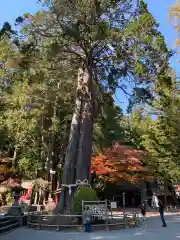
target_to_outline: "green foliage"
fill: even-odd
[[[32,151],[33,152],[25,152],[24,155],[22,153],[19,157],[18,163],[20,172],[29,179],[34,179],[36,178],[37,170],[38,169],[40,168],[36,153]]]
[[[106,95],[105,94],[103,99],[104,101],[101,108],[101,113],[95,120],[94,125],[93,146],[93,154],[96,154],[100,152],[105,148],[111,146],[113,141],[122,141],[123,137],[124,129],[121,125],[121,119],[123,118],[123,114],[121,108],[117,105],[115,105],[114,101],[111,96]]]
[[[13,196],[12,191],[8,191],[6,195],[6,200],[7,204],[11,206],[13,202]]]
[[[180,174],[180,163],[179,159],[180,151],[179,145],[180,141],[179,128],[179,122],[180,116],[179,114],[180,100],[178,92],[179,92],[175,77],[170,69],[166,68],[165,70],[158,75],[158,79],[157,84],[155,89],[156,93],[156,98],[153,103],[154,112],[156,115],[156,119],[148,118],[149,122],[145,121],[144,128],[145,131],[142,137],[142,144],[148,152],[151,157],[151,162],[150,164],[154,166],[154,170],[156,175],[165,176],[174,181],[178,181]]]
[[[72,212],[75,214],[82,214],[82,200],[87,201],[97,201],[98,199],[96,192],[96,191],[90,188],[82,188],[78,190],[77,190],[73,198],[72,207]]]
[[[14,150],[17,149],[16,165],[17,171],[20,171],[23,176],[29,178],[35,178],[37,170],[40,168],[51,168],[56,167],[59,162],[56,156],[60,156],[59,152],[65,151],[67,138],[68,140],[69,121],[71,118],[73,107],[72,96],[73,98],[73,88],[74,84],[72,80],[73,76],[73,72],[67,71],[67,65],[63,64],[63,69],[61,62],[57,63],[55,69],[54,67],[55,61],[51,62],[42,51],[41,55],[35,53],[27,57],[28,59],[28,69],[22,68],[18,63],[13,66],[13,71],[8,69],[6,64],[9,56],[10,60],[12,56],[18,56],[20,52],[4,40],[0,41],[0,52],[4,67],[0,71],[1,75],[8,83],[10,78],[11,80],[10,85],[6,86],[6,82],[0,87],[0,124],[0,136],[2,136],[0,140],[2,150],[8,152],[11,157]],[[52,160],[52,153],[56,158]],[[68,90],[70,85],[71,87],[71,91]],[[48,66],[51,70],[47,71]],[[13,52],[13,48],[17,50]]]
[[[146,68],[145,64],[141,63],[143,62],[137,61],[134,66],[134,71],[136,75],[136,76],[141,77],[146,75]]]
[[[16,167],[25,177],[34,178],[38,169],[43,167],[49,174],[49,168],[58,170],[59,166],[63,167],[70,130],[70,122],[72,118],[76,95],[77,73],[80,67],[88,67],[93,71],[92,88],[88,96],[93,96],[93,107],[92,112],[94,124],[93,147],[93,152],[96,153],[110,146],[114,140],[123,144],[146,149],[152,157],[155,165],[157,159],[168,158],[169,166],[160,164],[156,172],[162,170],[163,173],[171,170],[174,175],[174,167],[178,165],[179,146],[175,142],[179,142],[179,136],[174,134],[179,131],[175,125],[179,126],[179,115],[175,113],[179,111],[179,96],[172,100],[172,89],[168,86],[169,77],[165,76],[161,70],[168,62],[169,51],[166,46],[164,39],[158,29],[158,25],[147,9],[147,5],[142,1],[136,5],[126,0],[78,1],[72,2],[68,0],[61,1],[41,1],[44,8],[33,15],[26,14],[16,19],[16,24],[20,24],[21,38],[15,37],[10,25],[4,24],[0,36],[0,57],[2,65],[0,72],[1,79],[11,82],[8,86],[3,83],[0,89],[0,139],[1,149],[7,151],[11,157],[17,149]],[[133,91],[130,101],[132,107],[136,104],[153,103],[153,108],[161,112],[163,119],[152,120],[149,115],[145,116],[140,112],[136,111],[130,116],[123,116],[121,109],[114,103],[113,98],[118,87],[125,93],[130,85]],[[81,93],[81,101],[84,97],[84,87]],[[158,152],[164,153],[162,158]],[[21,40],[24,33],[25,41]],[[158,101],[153,101],[155,95]],[[10,39],[5,37],[7,32]]]

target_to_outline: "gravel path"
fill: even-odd
[[[3,240],[58,240],[117,240],[121,239],[126,240],[165,240],[171,240],[180,239],[180,215],[175,216],[166,216],[167,223],[168,227],[163,229],[161,226],[162,225],[159,217],[148,218],[147,222],[142,224],[141,228],[131,229],[124,229],[126,230],[108,232],[102,231],[90,233],[91,234],[85,233],[70,233],[56,232],[42,231],[38,231],[31,229],[26,228],[22,229],[19,229],[1,237],[0,239]]]

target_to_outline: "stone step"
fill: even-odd
[[[16,220],[10,219],[12,220],[5,220],[0,222],[0,228],[4,226],[14,224],[12,223],[17,223],[17,220]]]
[[[18,226],[19,228],[19,224],[17,221],[16,223],[5,225],[7,226],[0,227],[0,235],[3,234],[7,233],[12,230],[17,228]]]
[[[0,221],[1,219],[0,224],[0,235],[7,233],[10,231],[11,231],[19,226],[19,221],[16,219],[8,217],[4,217],[3,221],[1,217]]]
[[[0,218],[0,223],[5,221],[14,220],[14,217],[4,216]]]

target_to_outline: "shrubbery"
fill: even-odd
[[[72,213],[75,214],[81,214],[82,212],[82,200],[87,201],[98,201],[98,197],[97,196],[96,191],[90,188],[82,188],[78,190],[77,190],[74,196],[72,203]]]

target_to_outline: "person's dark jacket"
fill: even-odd
[[[161,200],[160,199],[158,203],[159,205],[159,212],[163,212],[164,210],[164,206]]]
[[[144,217],[146,214],[146,209],[144,205],[142,205],[140,206],[141,212],[141,213]]]

